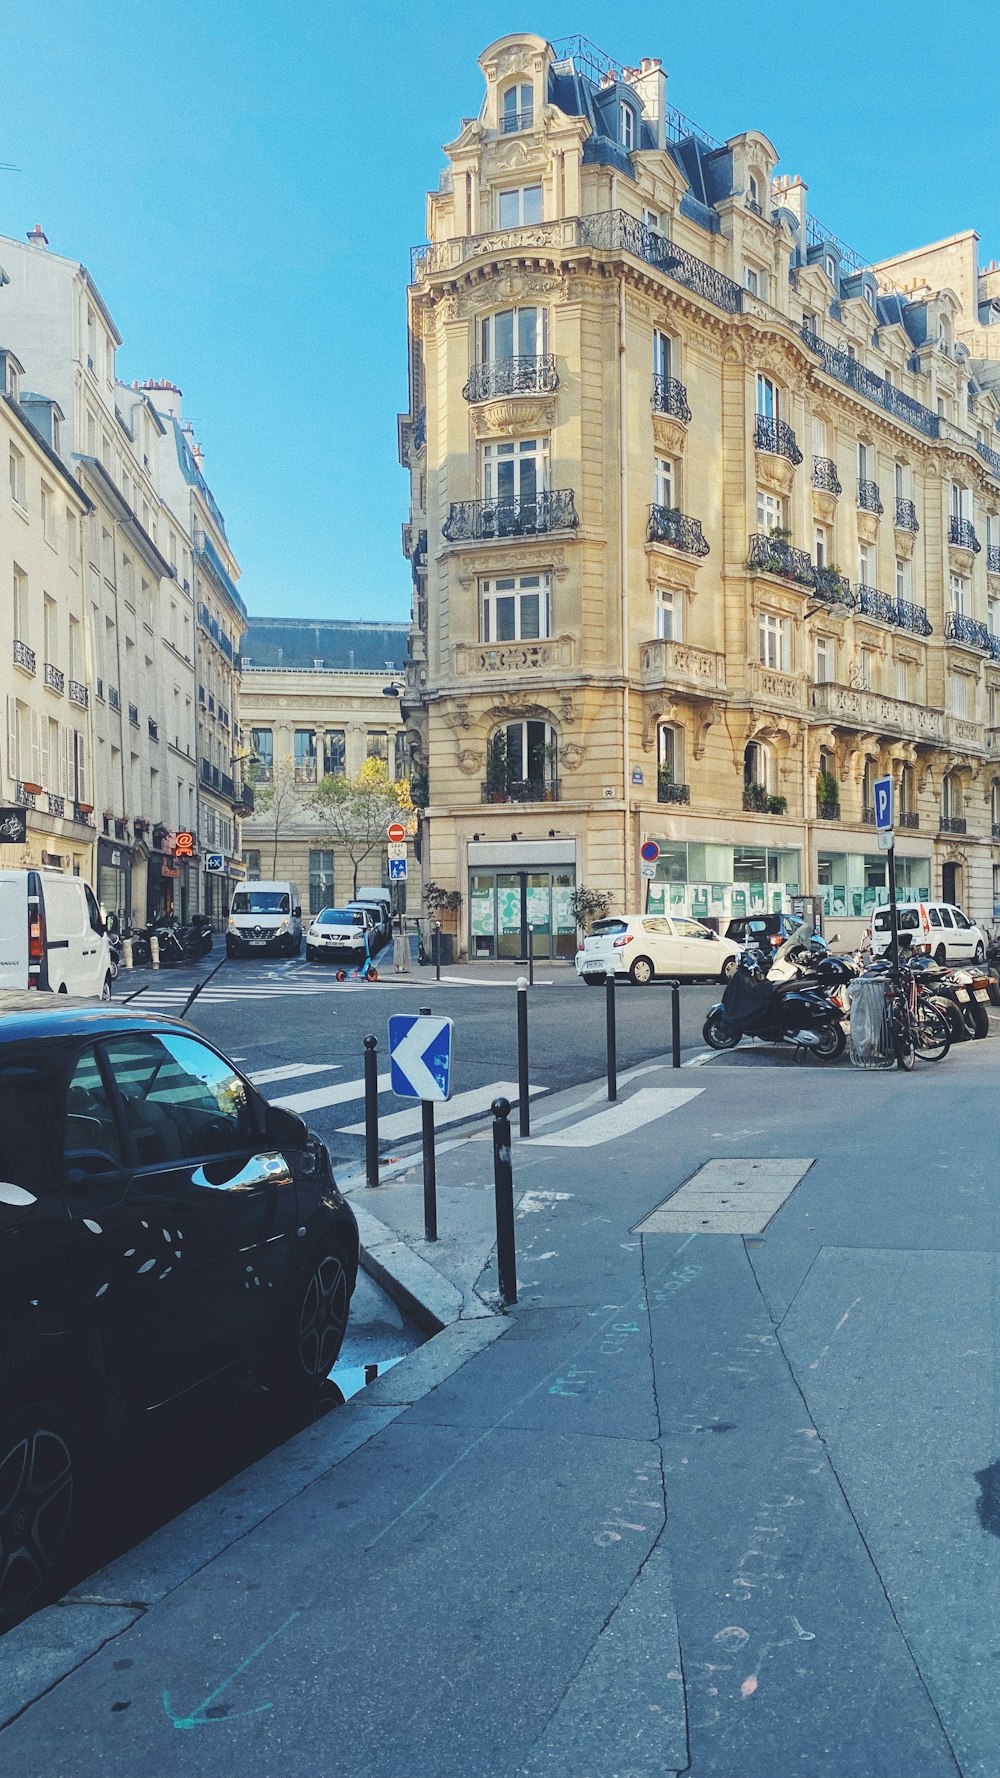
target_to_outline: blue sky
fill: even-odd
[[[659,54],[669,75],[668,100],[721,140],[751,125],[765,130],[781,153],[781,171],[804,176],[817,215],[863,254],[877,257],[972,226],[981,233],[981,261],[1000,256],[995,0],[867,0],[809,9],[798,0],[676,0],[670,5],[537,4],[533,9],[449,0],[350,6],[323,0],[50,0],[25,8],[6,34],[0,159],[21,169],[0,175],[0,232],[20,236],[40,221],[54,250],[82,259],[96,279],[126,340],[118,361],[124,377],[167,376],[181,385],[244,576],[242,586],[251,613],[406,619],[410,584],[399,541],[408,493],[396,459],[395,413],[406,404],[405,289],[408,244],[424,238],[424,191],[438,180],[440,147],[481,104],[480,50],[515,28],[556,37],[579,30],[622,62]]]

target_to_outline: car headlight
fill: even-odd
[[[287,918],[281,920],[276,931],[281,932],[288,930],[289,922]]]
[[[231,932],[235,932],[238,930],[235,919],[231,916],[230,916],[227,922],[227,931]]]

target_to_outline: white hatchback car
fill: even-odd
[[[627,976],[634,982],[644,986],[656,977],[703,978],[725,981],[735,972],[742,948],[690,917],[658,915],[609,916],[595,922],[575,955],[576,972],[590,985],[600,986],[608,973]]]
[[[933,902],[902,903],[897,902],[897,930],[900,936],[908,935],[914,952],[933,955],[939,964],[984,960],[986,952],[985,934],[956,905]],[[873,913],[870,932],[870,946],[876,956],[888,951],[891,939],[891,921],[889,907],[881,907]]]

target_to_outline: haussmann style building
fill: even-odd
[[[979,266],[975,232],[868,265],[809,212],[804,181],[777,173],[778,151],[758,127],[717,143],[667,104],[667,78],[658,59],[623,68],[580,38],[559,45],[521,33],[495,42],[479,59],[486,90],[477,118],[463,120],[427,204],[427,243],[415,249],[408,295],[410,407],[400,418],[400,455],[411,476],[411,514],[403,536],[415,587],[405,705],[414,771],[426,779],[424,873],[463,894],[462,943],[473,956],[524,956],[529,922],[538,954],[573,952],[572,888],[605,889],[618,909],[682,910],[713,921],[813,894],[846,940],[888,894],[874,827],[874,779],[894,779],[899,891],[956,901],[980,921],[1000,906],[1000,268]],[[641,845],[659,843],[653,877],[642,876]]]

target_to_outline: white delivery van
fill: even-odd
[[[0,870],[0,990],[22,992],[30,988],[81,997],[110,999],[111,990],[110,956],[104,921],[92,891],[82,879],[50,870]]]
[[[297,888],[288,880],[260,880],[243,884],[234,890],[226,933],[227,954],[230,958],[272,952],[288,955],[298,955],[302,941],[301,903]]]

